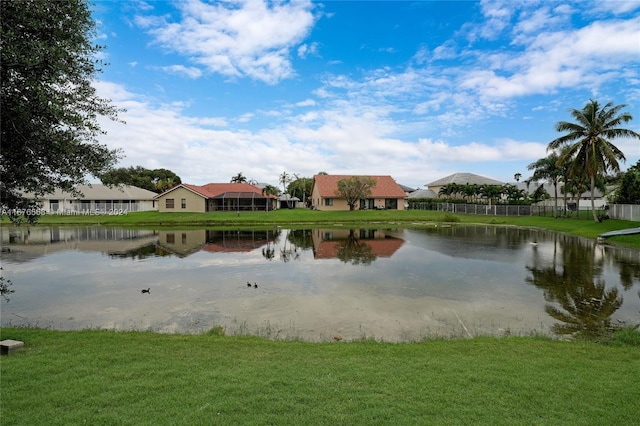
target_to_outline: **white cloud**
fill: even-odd
[[[451,40],[449,40],[434,49],[433,54],[433,59],[436,60],[451,59],[457,57],[457,50],[455,42]]]
[[[206,3],[196,0],[176,3],[182,14],[179,22],[170,22],[168,17],[147,16],[137,16],[136,21],[138,25],[148,30],[154,37],[157,44],[187,57],[196,63],[205,66],[209,71],[232,77],[249,77],[272,85],[295,74],[289,58],[290,51],[307,36],[315,21],[312,11],[313,6],[311,2],[302,0],[288,3],[267,3],[263,1]],[[306,49],[314,49],[312,45]]]
[[[319,46],[317,42],[314,42],[310,44],[304,44],[298,47],[297,54],[300,58],[306,58],[306,57],[311,55],[316,56],[318,55],[318,48]]]
[[[483,96],[491,98],[511,97],[541,93],[550,93],[560,88],[571,87],[586,87],[594,90],[607,80],[621,76],[626,64],[637,63],[638,43],[640,36],[640,17],[626,21],[612,21],[596,22],[586,27],[572,31],[540,33],[522,53],[513,53],[510,58],[496,62],[494,56],[486,55],[483,61],[493,65],[488,68],[477,68],[466,71],[461,82],[462,87],[477,91]]]
[[[172,74],[183,75],[190,78],[194,79],[198,78],[202,75],[202,71],[200,69],[193,67],[186,67],[182,65],[173,65],[171,66],[162,67],[162,70],[168,73]]]
[[[609,12],[613,13],[617,15],[626,13],[631,12],[635,10],[640,8],[640,3],[636,0],[618,0],[614,1],[602,1],[594,2],[593,7],[593,13],[605,12]]]
[[[312,99],[306,99],[306,100],[296,103],[295,105],[299,107],[315,106],[316,104],[316,102]]]
[[[419,149],[427,154],[430,161],[458,163],[493,162],[500,162],[524,160],[525,161],[533,161],[546,156],[546,144],[531,142],[521,142],[509,139],[497,141],[493,144],[489,144],[477,142],[473,142],[466,144],[453,146],[441,141],[435,141],[428,139],[419,139]]]
[[[252,120],[255,114],[251,113],[246,113],[242,115],[238,117],[237,117],[235,121],[239,123],[246,123]]]
[[[491,40],[495,39],[509,26],[514,10],[515,6],[513,2],[506,2],[499,0],[482,0],[480,4],[481,11],[486,19],[482,26],[473,27],[469,32],[468,37],[472,42],[482,38]]]

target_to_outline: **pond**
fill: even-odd
[[[11,282],[9,301],[2,299],[1,326],[29,325],[64,330],[91,328],[126,330],[148,330],[167,333],[202,333],[216,327],[228,334],[251,334],[277,339],[299,339],[311,341],[350,340],[369,338],[393,342],[417,341],[429,337],[467,337],[481,335],[529,335],[533,333],[566,336],[579,332],[640,323],[640,251],[622,249],[546,231],[493,226],[437,225],[419,228],[380,228],[358,229],[336,226],[325,229],[286,229],[282,228],[226,230],[212,229],[138,229],[80,226],[1,227],[3,277]]]

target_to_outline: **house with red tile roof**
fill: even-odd
[[[370,209],[383,209],[404,210],[405,206],[406,192],[395,181],[392,177],[388,176],[357,176],[372,178],[377,184],[371,189],[371,195],[366,199],[361,199],[356,208],[361,210]],[[354,177],[354,175],[327,175],[322,174],[315,175],[311,193],[311,203],[313,208],[319,210],[349,210],[349,206],[346,199],[338,194],[338,181],[348,178]]]
[[[155,197],[159,212],[203,212],[226,211],[258,211],[273,210],[277,204],[277,197],[263,194],[261,189],[248,183],[211,183],[201,186],[182,183]]]

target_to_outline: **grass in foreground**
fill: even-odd
[[[2,330],[2,337],[25,341],[24,351],[1,358],[2,424],[52,425],[57,424],[183,424],[187,425],[210,424],[395,424],[638,424],[637,402],[640,398],[640,351],[637,346],[607,346],[583,342],[561,342],[538,338],[478,338],[470,340],[435,340],[412,344],[391,344],[368,341],[345,343],[316,343],[272,341],[248,337],[164,335],[142,332],[81,331],[69,332],[16,328]]]

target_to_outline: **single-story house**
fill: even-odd
[[[263,194],[261,189],[256,186],[246,183],[210,183],[202,186],[186,184],[180,184],[155,197],[160,212],[202,212],[225,211],[260,211],[273,210],[277,204],[276,197]]]
[[[75,187],[82,195],[78,196],[62,190],[56,190],[52,193],[36,197],[32,194],[23,194],[26,198],[39,200],[43,210],[50,214],[79,213],[103,214],[110,213],[120,213],[155,210],[157,209],[154,200],[156,193],[139,187],[126,185],[114,186],[108,186],[101,184],[93,184],[89,185],[79,185]]]
[[[404,190],[407,195],[408,195],[416,191],[417,189],[415,188],[400,184],[399,183],[400,188]]]
[[[285,194],[281,194],[278,199],[279,201],[279,208],[292,208],[304,207],[304,206],[301,202],[301,200],[297,197],[292,197],[290,194],[286,193]]]
[[[405,205],[406,193],[395,181],[391,176],[359,176],[360,177],[371,177],[377,184],[371,189],[371,195],[366,199],[361,199],[359,205],[355,207],[361,210],[370,209],[384,209],[405,210]],[[312,208],[319,210],[349,210],[349,206],[345,198],[341,197],[338,193],[338,181],[347,178],[355,177],[352,175],[329,175],[322,174],[314,176],[311,194]]]
[[[465,185],[504,185],[504,183],[490,178],[470,173],[455,173],[427,184],[426,185],[427,189],[433,191],[433,193],[438,194],[442,187],[452,184]]]

